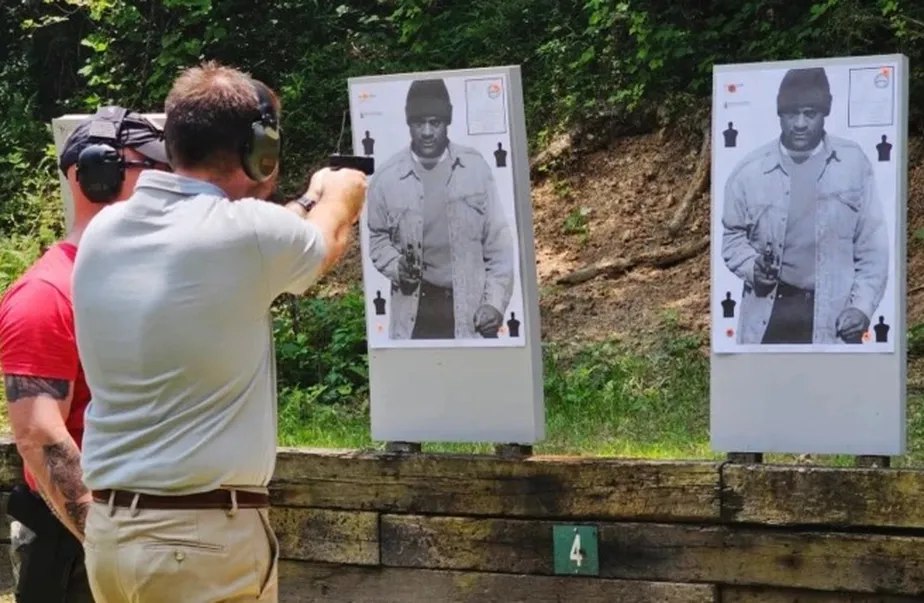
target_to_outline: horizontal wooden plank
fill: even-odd
[[[720,596],[718,600],[724,603],[920,603],[920,598],[914,597],[895,596],[851,593],[839,593],[784,589],[750,587],[724,586],[720,589]]]
[[[710,526],[626,523],[598,523],[600,577],[654,581],[697,582],[788,587],[823,590],[924,596],[924,537],[866,535],[839,533],[806,533]],[[381,558],[384,565],[392,566],[534,574],[553,574],[552,522],[496,519],[383,515],[380,519]]]
[[[807,525],[905,527],[924,528],[924,472],[908,470],[798,467],[786,466],[746,466],[728,465],[723,468],[722,516],[726,521],[784,525]]]
[[[415,454],[408,455],[316,450],[304,451],[280,450],[271,492],[276,505],[430,514],[502,515],[517,517],[593,518],[668,521],[706,521],[719,519],[718,464],[702,462],[623,461],[608,459],[536,457],[520,460],[484,456]]]
[[[377,565],[379,562],[378,518],[376,513],[276,507],[270,508],[270,520],[280,544],[280,558],[337,563]]]
[[[345,602],[407,603],[413,601],[428,601],[444,603],[481,603],[500,602],[559,603],[564,600],[586,603],[714,603],[714,586],[567,577],[512,575],[418,569],[354,567],[287,561],[280,564],[280,599],[282,603]]]

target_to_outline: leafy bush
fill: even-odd
[[[31,115],[34,109],[35,95],[20,84],[27,70],[22,60],[0,65],[0,106],[4,107],[5,117],[0,123],[0,235],[23,234],[47,239],[61,233],[61,203],[57,186],[55,154],[48,125],[34,120]]]
[[[299,387],[304,392],[306,401],[328,404],[364,401],[368,393],[368,376],[367,372],[364,303],[361,293],[356,289],[337,297],[286,297],[273,308],[274,332],[277,357],[277,376],[280,389]]]
[[[53,144],[35,143],[50,138],[48,127],[29,118],[34,102],[34,95],[30,97],[16,82],[25,72],[23,63],[16,61],[0,66],[0,105],[8,111],[7,118],[0,122],[0,295],[38,256],[44,249],[63,235],[63,212]]]
[[[303,166],[322,159],[334,146],[347,105],[346,79],[357,75],[517,63],[523,70],[528,129],[534,146],[555,131],[577,123],[592,123],[605,129],[661,121],[700,121],[707,109],[713,65],[732,62],[903,52],[911,59],[912,96],[924,91],[924,72],[917,66],[924,57],[924,4],[889,0],[813,0],[804,3],[781,0],[480,0],[452,3],[429,0],[355,0],[349,3],[291,0],[263,3],[240,0],[173,0],[156,3],[138,3],[125,0],[51,0],[4,4],[0,7],[0,64],[16,66],[2,75],[35,103],[13,118],[43,122],[65,110],[86,110],[101,102],[116,102],[147,110],[157,110],[178,70],[210,57],[245,69],[279,89],[284,105],[286,185],[304,180]],[[912,105],[912,127],[921,130],[920,108]]]
[[[924,356],[924,323],[917,323],[909,328],[907,336],[907,352],[910,357],[917,357]]]

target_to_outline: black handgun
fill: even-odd
[[[406,265],[409,274],[410,282],[402,281],[400,284],[400,289],[404,294],[409,295],[415,291],[419,282],[422,277],[422,268],[421,259],[411,243],[408,243],[406,249],[402,252]]]
[[[422,275],[422,268],[419,255],[415,251],[412,244],[408,242],[405,257],[410,271],[413,278],[420,279]]]
[[[768,272],[768,276],[775,279],[778,275],[779,270],[778,261],[778,256],[774,252],[772,243],[768,241],[763,256],[764,264]]]
[[[342,168],[354,169],[363,172],[368,176],[374,174],[374,158],[366,156],[346,155],[336,153],[329,156],[328,166],[335,169]]]

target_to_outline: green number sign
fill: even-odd
[[[591,575],[595,576],[599,574],[599,567],[597,530],[596,526],[554,525],[553,530],[553,553],[555,574],[564,575]]]

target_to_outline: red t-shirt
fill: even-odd
[[[90,399],[90,394],[78,356],[75,334],[71,290],[71,280],[77,248],[71,243],[59,242],[47,250],[39,260],[7,290],[0,302],[0,373],[13,374],[74,381],[74,390],[70,410],[65,422],[67,429],[80,448],[82,444],[85,411]],[[31,488],[36,489],[36,482],[26,469],[24,477]]]

